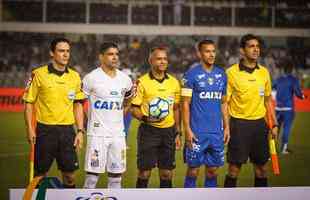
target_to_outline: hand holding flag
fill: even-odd
[[[278,127],[275,127],[272,121],[270,112],[267,112],[267,114],[268,126],[271,133],[271,136],[269,138],[269,144],[270,154],[272,162],[273,173],[276,175],[280,175],[280,171],[278,158],[276,148],[275,141],[277,130],[274,131],[272,130]]]

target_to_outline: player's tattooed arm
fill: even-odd
[[[124,114],[125,115],[129,112],[130,112],[131,103],[131,99],[125,99],[123,103],[123,106],[124,110],[123,108]]]

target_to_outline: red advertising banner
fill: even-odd
[[[310,89],[304,89],[303,92],[305,97],[306,98],[302,100],[297,98],[296,96],[294,100],[295,101],[295,105],[296,109],[294,109],[298,112],[310,112]]]
[[[24,107],[22,99],[22,94],[23,96],[24,89],[18,88],[0,88],[0,111],[19,112],[23,111]]]
[[[23,104],[22,97],[24,90],[25,89],[17,88],[0,88],[0,111],[19,112],[23,111],[24,106]],[[297,112],[310,112],[310,89],[304,89],[303,91],[306,97],[303,101],[297,98],[295,98],[295,107]]]

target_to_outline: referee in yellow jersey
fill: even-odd
[[[136,184],[136,188],[146,188],[151,174],[151,170],[155,167],[159,167],[160,185],[161,188],[172,188],[172,173],[175,166],[175,150],[180,148],[181,144],[180,135],[180,111],[179,107],[180,97],[180,85],[178,80],[166,72],[168,65],[168,53],[166,48],[160,47],[154,47],[149,54],[149,63],[151,67],[150,72],[145,74],[137,80],[137,92],[136,96],[132,101],[132,105],[131,112],[134,117],[141,121],[138,131],[138,138],[137,145],[138,151],[137,156],[138,176]],[[149,116],[148,109],[148,105],[151,100],[157,97],[161,97],[169,102],[169,114],[164,119],[158,120]]]
[[[231,137],[228,145],[227,160],[229,164],[228,171],[225,180],[224,187],[236,187],[237,183],[237,178],[241,169],[242,164],[246,163],[249,158],[254,166],[255,178],[254,187],[268,187],[267,174],[267,163],[269,159],[268,134],[268,129],[265,120],[266,112],[270,112],[273,121],[275,125],[272,129],[272,136],[275,137],[278,131],[276,119],[274,111],[270,106],[271,100],[271,84],[269,72],[265,67],[257,63],[260,53],[261,48],[260,43],[260,38],[252,34],[248,34],[241,37],[240,47],[240,51],[242,58],[239,64],[232,65],[227,71],[228,82],[227,91],[228,107],[230,116],[230,132]]]
[[[57,162],[58,168],[62,172],[63,184],[65,188],[75,188],[74,172],[79,166],[75,148],[81,148],[83,143],[83,114],[82,101],[85,97],[81,91],[81,82],[79,74],[71,69],[67,66],[70,56],[70,41],[64,38],[57,38],[51,42],[50,49],[50,55],[52,59],[51,63],[39,67],[33,70],[25,92],[23,98],[25,102],[25,118],[27,129],[27,136],[29,143],[35,143],[35,157],[34,162],[35,176],[46,176],[55,158]],[[34,115],[37,123],[36,130],[32,124],[32,119]],[[77,130],[76,134],[73,125],[76,122]]]

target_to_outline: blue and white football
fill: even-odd
[[[165,118],[169,113],[169,102],[163,98],[157,97],[153,99],[149,102],[149,116],[159,119]]]

